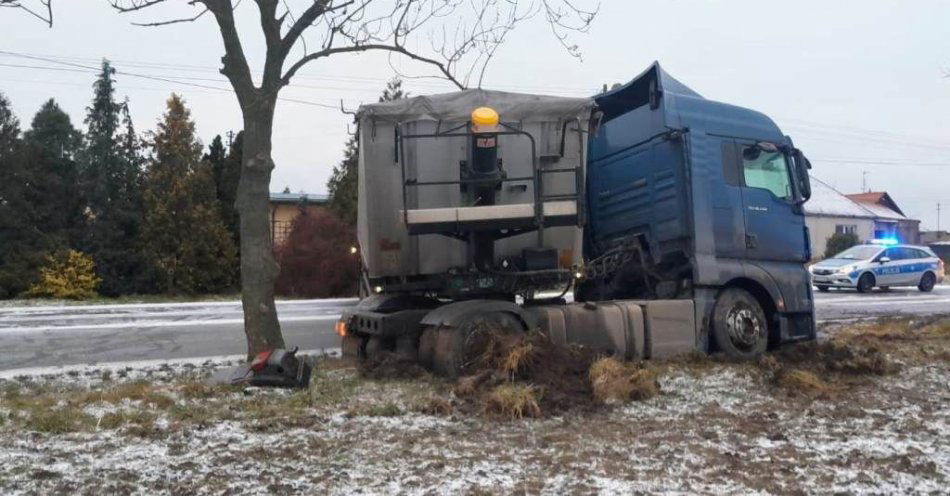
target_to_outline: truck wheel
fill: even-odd
[[[452,379],[456,378],[463,374],[467,365],[466,360],[467,353],[476,333],[490,326],[511,333],[521,333],[526,331],[522,322],[512,314],[505,312],[491,312],[478,315],[462,323],[459,327],[441,326],[436,329],[427,329],[423,333],[422,339],[427,340],[426,333],[430,332],[428,339],[432,340],[431,365],[432,370],[439,374]],[[420,361],[427,359],[423,355],[427,345],[420,342]]]
[[[371,360],[379,357],[384,352],[391,351],[389,344],[381,338],[375,336],[368,339],[366,343],[364,352],[366,358]]]
[[[825,285],[816,285],[817,289],[821,292],[829,292],[830,288],[829,286]]]
[[[433,367],[433,359],[436,343],[439,333],[439,328],[425,325],[419,339],[418,360],[423,367],[430,369]]]
[[[713,335],[719,348],[729,357],[737,359],[754,359],[764,353],[767,347],[769,330],[765,314],[760,304],[749,292],[740,288],[728,288],[719,295],[715,304],[713,315]]]
[[[930,272],[926,272],[922,277],[918,285],[918,289],[922,292],[929,292],[933,290],[936,282],[936,278],[934,274]]]
[[[875,285],[875,279],[873,275],[869,273],[864,273],[859,279],[856,288],[859,293],[865,293],[871,291]]]

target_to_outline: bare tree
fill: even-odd
[[[235,12],[243,0],[109,0],[113,7],[124,14],[189,7],[189,13],[137,24],[144,26],[164,26],[213,18],[221,34],[225,52],[221,73],[229,79],[242,111],[244,123],[243,160],[236,204],[240,217],[242,297],[249,356],[265,350],[284,346],[274,302],[274,282],[279,270],[271,246],[268,214],[269,186],[274,163],[271,155],[274,114],[279,91],[307,64],[339,54],[375,51],[388,53],[390,57],[403,57],[433,68],[435,75],[463,88],[482,81],[487,64],[511,31],[526,21],[539,17],[548,23],[557,41],[574,56],[580,56],[576,45],[570,44],[570,33],[587,32],[600,6],[585,9],[574,5],[580,0],[296,0],[255,0],[267,56],[260,71],[252,71],[245,56],[244,42],[235,21]]]
[[[21,10],[31,15],[52,27],[53,19],[52,0],[37,0],[33,1],[29,0],[0,0],[0,8],[13,8]]]

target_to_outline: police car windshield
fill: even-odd
[[[844,251],[831,258],[835,259],[862,260],[866,260],[875,256],[883,248],[876,246],[865,246],[855,246]]]

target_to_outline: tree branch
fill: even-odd
[[[396,46],[383,44],[367,44],[325,49],[305,56],[291,66],[282,78],[283,85],[289,84],[290,80],[304,65],[317,59],[330,56],[335,54],[371,51],[385,51],[402,54],[414,60],[422,62],[436,67],[443,75],[446,79],[454,84],[460,89],[466,88],[447,68],[445,64],[435,59],[419,55],[400,46]]]
[[[221,33],[225,48],[225,54],[222,58],[223,67],[220,72],[228,78],[234,89],[243,108],[248,108],[253,100],[255,88],[247,60],[243,48],[240,37],[236,29],[233,12],[233,7],[230,0],[199,0],[214,15]]]
[[[0,7],[16,8],[24,11],[45,23],[51,28],[53,25],[53,17],[52,0],[38,0],[39,8],[35,7],[32,8],[24,5],[22,0],[0,0]]]

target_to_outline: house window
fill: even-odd
[[[857,230],[857,225],[851,225],[837,224],[836,227],[836,234],[856,234]]]
[[[285,240],[289,235],[292,228],[292,221],[274,220],[272,227],[272,242],[275,244],[279,244]]]

